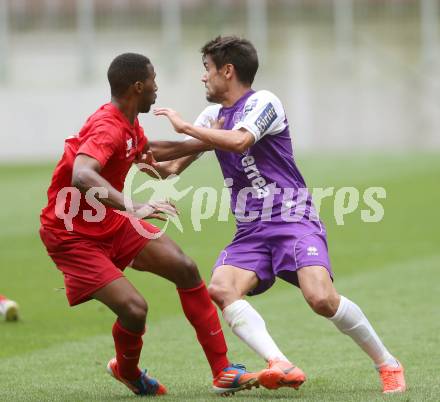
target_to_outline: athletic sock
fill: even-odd
[[[182,307],[185,315],[196,331],[197,338],[203,349],[212,371],[214,377],[218,375],[222,370],[230,365],[227,355],[227,347],[217,311],[209,295],[204,281],[199,286],[189,289],[177,289],[181,302]]]
[[[237,300],[226,307],[223,311],[223,316],[225,320],[231,328],[233,333],[236,335],[258,354],[267,361],[277,359],[285,361],[289,361],[280,350],[268,332],[266,328],[265,322],[259,313],[245,300]]]
[[[385,347],[379,338],[377,334],[360,308],[354,303],[341,295],[339,307],[335,315],[329,318],[341,332],[351,337],[371,358],[377,367],[388,365],[398,367],[398,362]]]
[[[141,352],[143,344],[142,337],[145,331],[138,333],[132,332],[124,328],[117,319],[113,326],[112,332],[115,345],[118,374],[125,379],[132,381],[137,379],[141,375],[141,371],[138,366]]]

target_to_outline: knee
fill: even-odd
[[[123,311],[120,317],[125,321],[129,321],[133,325],[137,327],[141,327],[143,328],[145,324],[148,311],[148,306],[146,301],[140,296],[134,296],[129,298],[129,299],[125,301]]]
[[[233,293],[233,287],[222,283],[211,283],[208,287],[208,292],[212,300],[217,304],[220,309],[224,309],[231,301],[234,297]]]
[[[182,255],[178,272],[175,283],[178,288],[191,288],[196,286],[200,284],[201,280],[199,272],[197,266],[193,260],[185,255]]]
[[[329,318],[335,315],[339,305],[339,296],[336,294],[320,293],[316,293],[306,298],[308,303],[314,312],[322,316]]]

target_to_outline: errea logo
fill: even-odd
[[[319,254],[318,255],[318,250],[317,248],[313,246],[309,246],[307,249],[307,255],[310,256],[318,256]]]
[[[254,109],[258,102],[258,99],[253,99],[250,103],[246,104],[245,108],[243,113],[245,117],[250,111],[252,111]]]

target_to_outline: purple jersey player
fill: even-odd
[[[193,138],[180,144],[164,143],[150,144],[158,160],[176,159],[156,164],[163,174],[183,171],[197,156],[178,157],[203,149],[215,149],[227,186],[231,189],[231,207],[237,222],[237,231],[231,243],[221,251],[214,268],[209,291],[212,298],[223,312],[223,316],[233,332],[269,363],[268,367],[260,372],[258,380],[265,388],[274,389],[284,386],[298,388],[306,379],[305,374],[282,353],[268,332],[263,318],[243,297],[258,294],[270,288],[278,277],[298,286],[313,311],[331,320],[341,332],[350,336],[372,359],[380,375],[384,393],[403,392],[406,388],[402,366],[388,351],[359,307],[347,298],[338,294],[333,284],[324,226],[317,216],[303,178],[294,160],[288,121],[281,101],[272,93],[266,90],[254,91],[251,87],[258,68],[258,57],[255,49],[249,41],[235,37],[218,37],[202,47],[203,61],[206,71],[202,79],[207,91],[207,100],[215,104],[207,107],[193,124],[186,123],[173,109],[157,108],[155,114],[169,119],[177,132]]]
[[[231,194],[231,208],[237,220],[237,232],[231,244],[224,249],[220,254],[215,267],[228,265],[252,271],[251,276],[258,279],[256,286],[249,290],[249,294],[256,294],[264,292],[274,283],[276,275],[298,286],[297,269],[309,266],[323,266],[332,275],[328,257],[324,225],[316,217],[307,192],[306,185],[294,161],[288,122],[281,102],[274,94],[265,90],[255,92],[250,89],[230,107],[222,107],[218,105],[208,106],[196,120],[195,126],[207,127],[210,121],[222,119],[224,130],[245,130],[252,135],[253,145],[241,153],[237,153],[216,149],[216,153],[226,182],[230,184]]]

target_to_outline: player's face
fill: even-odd
[[[220,103],[222,102],[224,95],[227,91],[227,82],[224,76],[222,69],[218,70],[215,64],[209,55],[203,59],[203,63],[206,71],[203,75],[201,81],[205,84],[206,92],[206,98],[209,102]]]
[[[156,75],[154,68],[151,64],[147,65],[148,73],[148,78],[144,81],[139,106],[139,113],[148,113],[150,110],[152,104],[154,104],[157,97],[156,93],[158,89],[157,85],[155,81]]]

